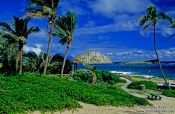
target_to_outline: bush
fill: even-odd
[[[163,95],[170,97],[175,97],[175,90],[164,90],[163,93]]]
[[[123,90],[117,87],[111,86],[93,85],[81,82],[65,80],[55,77],[39,76],[41,75],[35,74],[26,73],[17,76],[13,76],[9,77],[0,76],[0,113],[4,114],[7,113],[7,114],[22,113],[29,111],[33,111],[38,110],[45,112],[43,111],[57,111],[67,109],[72,109],[76,108],[81,107],[79,103],[77,101],[94,104],[97,105],[102,105],[125,106],[133,106],[134,104],[141,105],[145,105],[149,104],[147,100],[133,96],[129,94]]]
[[[128,85],[128,88],[135,89],[140,89],[140,87],[138,87],[142,84],[144,84],[146,89],[155,90],[157,89],[157,84],[151,81],[135,81]]]
[[[97,83],[114,84],[118,82],[122,83],[126,83],[126,80],[121,79],[120,77],[114,74],[107,71],[96,71],[97,81]],[[73,78],[76,80],[82,81],[90,83],[92,82],[92,79],[93,77],[91,72],[79,71],[78,73],[74,74]]]

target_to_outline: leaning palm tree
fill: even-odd
[[[156,59],[158,62],[161,73],[162,76],[167,86],[168,87],[170,88],[165,76],[163,71],[159,57],[157,50],[156,30],[156,25],[158,22],[158,21],[162,19],[162,20],[166,20],[170,22],[171,24],[172,22],[172,18],[168,16],[164,13],[163,12],[159,13],[157,11],[155,7],[153,6],[149,6],[151,7],[147,8],[146,13],[146,15],[141,17],[140,19],[140,23],[141,27],[143,25],[145,25],[143,29],[144,30],[145,30],[150,27],[153,26],[154,32],[154,48],[155,54],[157,59]],[[145,24],[146,22],[146,26]]]
[[[42,18],[46,18],[48,19],[48,23],[46,29],[46,35],[48,36],[48,40],[47,53],[46,60],[43,73],[45,76],[47,69],[50,53],[51,43],[54,31],[54,23],[55,19],[57,16],[57,8],[59,1],[60,0],[28,0],[29,2],[29,7],[25,9],[27,12],[27,16],[31,17]],[[49,27],[49,31],[48,29]]]
[[[12,22],[12,26],[11,27],[8,23],[2,22],[0,22],[0,28],[1,28],[3,32],[1,32],[1,37],[4,38],[8,39],[10,43],[16,43],[14,42],[18,43],[18,53],[16,61],[16,70],[20,72],[18,73],[22,73],[22,55],[23,47],[26,42],[26,40],[30,34],[35,33],[40,31],[38,27],[33,27],[35,26],[28,28],[28,24],[30,20],[30,18],[23,18],[25,19],[19,18],[14,16],[14,22]]]
[[[72,43],[73,37],[73,33],[75,29],[76,23],[77,22],[75,13],[71,12],[67,12],[65,15],[56,20],[55,25],[55,26],[57,30],[57,32],[56,32],[59,38],[60,38],[59,42],[63,45],[66,44],[66,50],[62,66],[61,75],[62,78],[63,76],[63,74],[66,61],[69,51],[70,48]]]

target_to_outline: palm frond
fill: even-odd
[[[36,6],[34,5],[40,6],[44,6],[44,2],[47,0],[26,0],[29,1],[30,6]]]
[[[75,13],[71,12],[67,12],[66,14],[55,21],[55,26],[57,30],[57,34],[60,39],[59,41],[61,44],[70,43],[72,39],[71,40],[72,36],[72,35],[75,29],[76,23],[76,18]]]
[[[30,7],[23,9],[28,12],[27,13],[24,17],[29,17],[40,18],[44,18],[48,16],[52,11],[52,9],[48,7],[44,6],[32,6],[34,7],[31,6]]]
[[[24,16],[26,17],[30,17],[39,18],[45,18],[46,16],[45,14],[44,16],[42,12],[38,12],[34,13],[30,12],[32,13],[28,13]]]
[[[146,10],[146,14],[147,16],[156,17],[157,16],[157,12],[156,7],[152,6],[148,7]]]
[[[59,25],[55,25],[56,28],[58,29],[57,34],[57,35],[62,37],[66,37],[67,35],[66,31],[62,29]]]
[[[147,20],[146,16],[141,16],[143,17],[140,17],[139,25],[140,23],[140,25],[144,25],[147,21]]]
[[[172,28],[175,28],[175,19],[172,23]]]
[[[43,11],[43,8],[39,6],[30,6],[26,8],[23,10],[25,11],[34,13]]]
[[[34,7],[32,6],[46,7],[47,7],[53,10],[56,10],[57,6],[58,6],[59,0],[28,0],[30,5],[30,6]],[[43,9],[44,9],[44,8],[43,7]]]
[[[40,30],[38,27],[32,27],[28,29],[27,32],[26,36],[27,36],[33,33],[37,33],[41,31]]]
[[[70,24],[69,29],[70,33],[73,33],[74,32],[77,19],[76,18],[76,14],[73,12],[69,12],[65,15],[67,15],[68,20]]]
[[[145,25],[143,29],[144,32],[146,30],[154,24],[150,23],[146,25]]]
[[[15,32],[10,26],[9,24],[8,26],[8,24],[4,22],[0,22],[0,28],[4,31],[10,32],[11,33],[15,33]]]
[[[67,38],[66,37],[62,37],[61,39],[60,37],[59,43],[61,43],[63,45],[67,43]]]
[[[168,20],[171,24],[173,22],[172,18],[164,13],[162,12],[158,14],[158,18],[161,19]]]
[[[23,36],[18,36],[13,34],[9,34],[3,33],[5,34],[1,34],[0,37],[8,39],[10,41],[18,42],[19,40],[23,42],[25,41],[25,37]]]

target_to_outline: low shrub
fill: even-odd
[[[175,90],[164,90],[163,93],[163,95],[170,97],[175,97]]]
[[[97,105],[102,105],[125,106],[133,106],[134,104],[141,105],[145,105],[149,104],[147,100],[133,96],[129,94],[120,88],[109,85],[94,85],[86,83],[76,81],[72,81],[66,80],[56,77],[41,76],[37,74],[36,74],[25,73],[17,76],[10,76],[8,77],[0,76],[0,113],[4,114],[25,113],[25,112],[39,110],[43,112],[48,111],[58,111],[66,109],[74,109],[80,107],[81,107],[79,103],[77,101],[94,104]]]
[[[142,84],[146,86],[145,87],[146,89],[155,90],[157,89],[157,84],[151,81],[135,81],[128,85],[128,88],[135,89],[140,89],[140,87],[138,87]]]
[[[111,73],[107,71],[96,71],[97,81],[97,83],[110,84],[114,84],[118,82],[122,83],[126,83],[126,80],[121,79],[120,77],[115,74]],[[73,78],[76,80],[82,81],[90,83],[92,82],[92,79],[93,77],[91,72],[81,71],[79,71],[75,74],[74,74]]]

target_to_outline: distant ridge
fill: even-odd
[[[153,60],[140,61],[128,62],[130,61],[124,62],[114,62],[112,63],[121,64],[119,63],[126,64],[157,64],[158,63],[157,59],[155,59]],[[161,63],[167,63],[165,64],[175,63],[175,61],[161,61]]]

